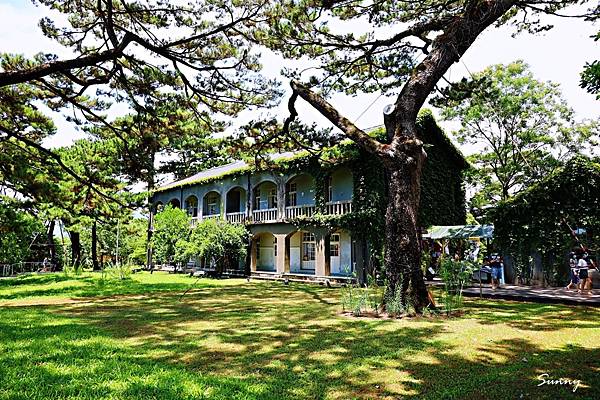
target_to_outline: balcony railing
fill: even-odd
[[[254,210],[253,213],[253,221],[256,222],[266,222],[277,221],[278,217],[277,212],[277,208],[269,208],[271,209]]]
[[[351,199],[346,201],[328,202],[326,204],[326,213],[332,215],[339,215],[346,214],[352,212],[352,203]]]
[[[226,216],[226,220],[233,223],[243,223],[246,218],[246,213],[244,212],[233,212],[231,213],[227,213]]]
[[[298,206],[290,206],[286,207],[285,211],[285,215],[286,219],[293,219],[302,216],[311,217],[315,212],[315,205],[300,205]]]
[[[274,222],[293,219],[300,217],[312,217],[317,211],[315,205],[301,205],[297,206],[290,206],[285,208],[285,214],[283,220],[279,216],[277,208],[272,208],[252,211],[252,215],[251,222],[256,223]],[[204,215],[192,218],[191,223],[192,227],[196,226],[202,219],[208,219],[223,218],[232,223],[245,223],[248,219],[245,212],[234,212],[223,215],[219,214]],[[352,212],[352,200],[345,201],[329,202],[325,204],[325,213],[331,215],[340,215]]]

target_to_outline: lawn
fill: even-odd
[[[308,285],[238,280],[202,280],[181,300],[181,293],[195,281],[183,275],[135,273],[130,281],[102,280],[95,274],[73,277],[59,274],[0,280],[0,399],[225,399],[340,398],[491,399],[523,398],[600,399],[600,309],[594,308],[467,300],[465,316],[451,319],[429,318],[395,320],[355,319],[340,315],[340,290]],[[572,386],[538,386],[542,372],[550,377],[582,380],[575,393]]]

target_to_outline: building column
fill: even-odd
[[[315,275],[320,276],[330,276],[330,237],[329,233],[319,233],[321,232],[315,234],[316,245],[315,252]]]
[[[256,243],[256,237],[253,237],[251,241],[250,252],[250,269],[251,273],[256,272],[257,268],[257,257],[256,252],[257,248]]]
[[[276,241],[277,245],[276,268],[277,273],[282,274],[290,272],[290,255],[289,238],[287,234],[274,234]]]
[[[277,219],[281,221],[285,219],[285,196],[286,184],[284,179],[277,179]]]

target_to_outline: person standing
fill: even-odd
[[[589,268],[587,260],[587,254],[583,254],[579,256],[578,264],[577,264],[579,275],[580,282],[579,283],[579,288],[578,293],[583,293],[586,289],[588,280],[590,280],[589,275]]]
[[[502,275],[502,262],[498,254],[493,254],[491,258],[490,266],[491,270],[492,279],[491,277],[492,285],[492,289],[494,290],[500,287],[500,282]]]

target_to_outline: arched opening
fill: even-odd
[[[287,207],[303,206],[308,205],[315,205],[315,181],[313,177],[306,173],[301,173],[289,179],[286,185],[286,191],[285,195]]]
[[[215,191],[211,191],[204,196],[203,201],[203,216],[209,216],[220,215],[220,209],[221,197],[219,193]]]
[[[267,231],[256,235],[253,240],[255,242],[253,247],[255,252],[254,256],[256,260],[256,267],[257,271],[276,271],[277,244],[275,236]]]
[[[226,213],[236,213],[245,212],[246,208],[246,190],[240,187],[235,187],[227,192],[226,197]]]
[[[255,186],[253,193],[253,210],[258,210],[277,209],[277,187],[275,183],[270,181],[264,181]]]
[[[181,204],[179,199],[173,198],[175,199],[171,199],[168,204],[172,206],[174,208],[181,208]]]
[[[198,199],[195,195],[191,195],[185,199],[185,208],[187,212],[190,217],[195,218],[198,216]]]

